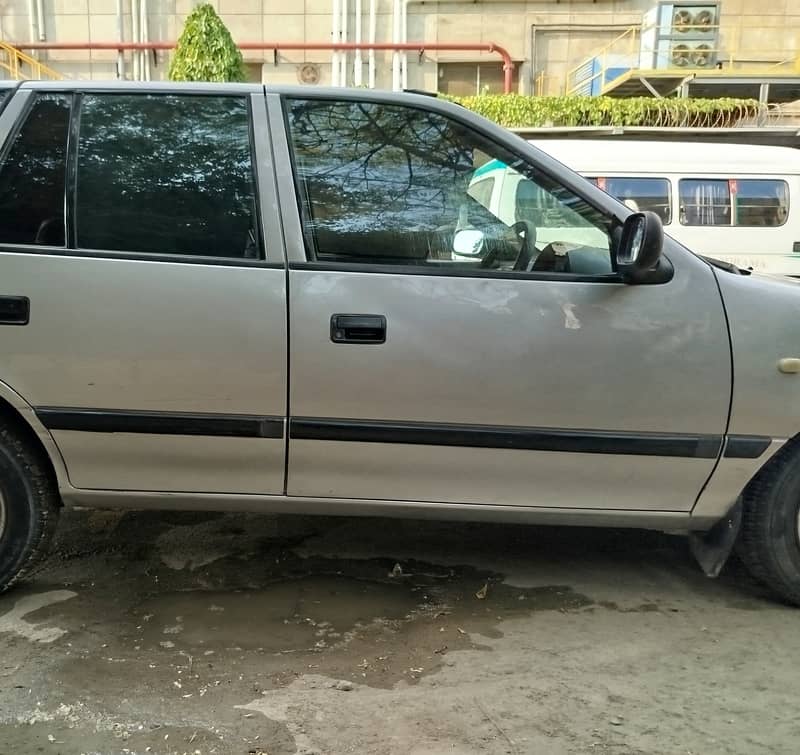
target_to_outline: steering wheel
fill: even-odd
[[[536,228],[528,220],[518,220],[511,227],[514,232],[522,239],[520,250],[512,269],[515,271],[526,271],[533,255],[536,250],[535,245],[537,235]]]
[[[526,269],[535,249],[536,231],[534,226],[527,221],[523,220],[514,223],[510,228],[521,240],[520,248],[512,267],[513,271],[521,271]],[[502,242],[497,240],[490,245],[487,253],[482,259],[480,264],[481,268],[490,268],[496,261],[504,247]]]

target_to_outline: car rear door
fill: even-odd
[[[283,253],[263,230],[278,225],[263,92],[260,88],[79,88],[65,84],[22,86],[0,117],[0,133],[9,143],[0,166],[0,296],[27,298],[30,313],[25,326],[0,326],[0,350],[4,355],[1,379],[25,398],[52,432],[66,464],[72,486],[83,489],[241,493],[282,493],[284,489],[286,390],[286,310]]]
[[[276,145],[290,272],[290,426],[288,492],[295,496],[578,509],[688,511],[711,473],[722,448],[731,389],[730,356],[724,312],[712,270],[697,258],[670,246],[675,274],[656,285],[627,286],[613,271],[611,225],[614,202],[543,155],[540,162],[498,130],[471,120],[469,115],[422,98],[394,101],[383,94],[340,100],[272,95],[268,106],[276,133],[287,123],[286,143]],[[508,184],[526,187],[515,202],[515,224],[512,228],[469,192],[479,170],[496,159],[525,178]],[[474,261],[453,254],[455,233],[479,229],[492,253]],[[531,255],[520,245],[525,236],[537,248]]]

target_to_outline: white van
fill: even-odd
[[[590,180],[635,210],[653,210],[660,216],[668,234],[696,252],[766,273],[800,276],[800,151],[791,148],[735,144],[597,140],[557,140],[543,139],[530,142]],[[517,187],[510,184],[520,179],[500,164],[486,164],[475,177],[470,191],[475,197],[480,193],[500,216],[509,215],[505,222],[513,222]],[[540,226],[537,230],[537,241],[546,238],[549,229]]]

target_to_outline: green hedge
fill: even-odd
[[[739,120],[757,118],[761,107],[756,100],[734,99],[691,99],[642,97],[628,98],[565,96],[557,97],[536,97],[516,95],[479,95],[451,99],[505,127],[594,126],[722,127],[735,125]]]

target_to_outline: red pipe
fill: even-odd
[[[504,81],[504,93],[511,93],[513,72],[515,67],[510,55],[506,49],[494,43],[341,43],[319,42],[244,42],[237,45],[242,50],[329,50],[333,51],[362,50],[390,51],[415,50],[422,54],[425,50],[438,51],[474,51],[492,53],[500,55],[503,61]],[[37,50],[113,50],[117,51],[132,50],[170,50],[175,48],[176,42],[152,42],[140,43],[118,42],[31,42],[14,44],[18,49]]]

